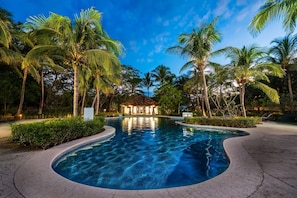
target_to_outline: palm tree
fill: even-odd
[[[202,92],[202,81],[201,74],[198,70],[194,68],[194,70],[190,70],[189,73],[189,80],[185,83],[184,88],[186,90],[190,93],[194,95],[196,98],[196,106],[198,111],[202,110],[202,115],[205,116],[206,116],[204,105],[204,101],[202,96],[201,98]]]
[[[118,42],[111,39],[109,37],[102,29],[101,22],[101,13],[93,8],[88,8],[90,9],[80,11],[80,15],[76,15],[73,24],[69,18],[53,13],[51,13],[49,17],[45,19],[45,26],[44,24],[36,34],[39,35],[39,39],[47,38],[51,39],[49,43],[36,46],[32,50],[34,55],[42,54],[55,55],[60,54],[64,55],[64,64],[71,67],[74,72],[74,76],[73,113],[74,117],[78,116],[78,107],[79,91],[78,87],[79,83],[79,68],[97,65],[97,66],[108,67],[119,60],[115,56],[121,53],[122,45]],[[32,19],[35,20],[34,16]]]
[[[291,72],[295,70],[296,72],[297,68],[296,62],[297,60],[297,34],[293,35],[289,34],[283,38],[275,39],[270,43],[275,44],[271,47],[269,52],[271,56],[271,61],[274,63],[281,65],[281,67],[285,70],[287,78],[288,83],[288,87],[290,98],[290,111],[293,115],[294,109],[294,98],[293,94],[292,85]]]
[[[234,71],[230,72],[235,80],[239,87],[240,97],[240,102],[243,116],[246,117],[245,100],[245,88],[247,84],[252,86],[263,91],[269,98],[272,102],[279,103],[279,96],[276,90],[263,83],[263,82],[269,82],[268,75],[282,77],[284,73],[279,65],[263,62],[261,62],[261,58],[263,58],[265,54],[259,47],[253,45],[248,47],[244,46],[242,48],[230,47],[225,48],[220,51],[226,54],[227,58],[231,58],[231,68],[232,66]]]
[[[55,64],[54,60],[52,58],[58,59],[58,55],[51,58],[45,53],[40,53],[38,46],[38,43],[50,42],[50,38],[42,38],[42,42],[39,40],[37,33],[41,26],[45,26],[46,18],[42,16],[43,17],[36,17],[35,20],[31,20],[29,25],[28,23],[22,26],[27,29],[24,33],[21,29],[17,35],[18,38],[23,45],[22,53],[24,53],[24,58],[22,62],[23,77],[20,97],[20,101],[18,109],[16,114],[17,118],[22,112],[23,104],[24,102],[25,90],[27,75],[29,74],[39,83],[41,83],[41,98],[38,113],[40,115],[42,114],[44,102],[44,87],[43,70],[48,67],[53,68],[57,70],[63,70],[63,68]],[[62,59],[60,54],[59,59]]]
[[[93,85],[96,90],[96,97],[95,95],[96,100],[95,113],[97,115],[99,114],[100,104],[100,94],[101,92],[105,94],[110,94],[114,92],[113,85],[114,84],[119,85],[120,83],[120,77],[121,67],[119,67],[119,63],[117,59],[114,59],[111,65],[91,65],[90,68],[89,73],[90,71],[92,75],[94,80]]]
[[[90,72],[87,71],[89,70],[82,70],[84,68],[80,68],[81,70],[79,73],[79,79],[80,77],[79,83],[80,81],[79,86],[80,94],[82,94],[81,111],[81,113],[79,114],[83,115],[84,113],[84,109],[86,101],[87,93],[90,86],[91,76]]]
[[[212,116],[208,95],[208,91],[207,84],[205,76],[205,68],[208,63],[210,58],[213,45],[221,41],[221,35],[218,31],[215,26],[218,18],[215,18],[211,23],[207,24],[202,24],[198,26],[198,30],[193,29],[191,33],[187,34],[181,34],[178,39],[180,46],[175,46],[167,49],[168,53],[169,52],[177,53],[181,55],[187,57],[191,60],[185,64],[181,69],[182,71],[191,67],[197,68],[201,74],[203,84],[204,94],[205,105],[206,105],[208,117]]]
[[[297,1],[295,0],[266,0],[265,4],[262,6],[256,16],[254,17],[249,25],[249,29],[250,29],[252,33],[259,33],[265,26],[268,22],[274,19],[279,19],[279,18],[283,19],[283,26],[287,32],[293,32],[296,26],[297,12]]]
[[[149,98],[149,91],[150,87],[154,86],[152,79],[152,77],[151,73],[147,72],[146,74],[145,72],[144,79],[142,81],[142,85],[147,88],[147,93]]]
[[[133,77],[127,80],[128,84],[128,85],[130,88],[129,92],[131,95],[142,94],[143,94],[143,90],[142,92],[141,87],[142,79],[139,77]]]
[[[169,67],[167,67],[163,65],[159,65],[159,66],[155,68],[152,72],[152,77],[153,77],[155,82],[159,82],[161,87],[163,85],[167,82],[172,82],[172,81],[175,77],[175,75],[171,73]]]

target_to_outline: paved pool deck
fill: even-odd
[[[159,197],[168,198],[215,197],[225,198],[233,197],[237,198],[256,197],[276,197],[297,198],[297,126],[280,124],[269,122],[265,122],[254,128],[240,129],[249,133],[249,136],[239,137],[229,139],[224,142],[224,146],[227,153],[231,160],[230,166],[225,172],[218,176],[202,183],[189,186],[156,190],[114,190],[92,187],[76,183],[68,180],[55,173],[50,166],[54,158],[60,155],[70,147],[74,148],[83,143],[97,139],[113,137],[114,129],[109,127],[102,133],[98,135],[73,141],[47,150],[34,150],[11,147],[4,147],[0,145],[0,198],[38,198],[42,197],[49,198],[91,198],[126,197],[157,198]],[[4,138],[10,136],[10,126],[7,124],[0,124],[0,144],[2,144]]]

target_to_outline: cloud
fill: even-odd
[[[145,38],[143,41],[143,45],[146,46],[148,42],[147,41]]]
[[[156,54],[154,53],[159,53],[163,51],[167,47],[165,47],[170,39],[170,34],[171,36],[170,32],[162,32],[158,34],[150,40],[151,42],[154,46],[153,53]],[[152,52],[149,53],[152,54]]]
[[[240,22],[247,18],[253,17],[258,11],[261,6],[262,6],[263,2],[259,0],[258,1],[252,4],[247,6],[236,14],[236,20]]]
[[[169,21],[167,20],[163,22],[163,26],[166,26],[164,27],[169,26]]]
[[[140,47],[137,43],[137,41],[132,40],[134,41],[129,41],[129,49],[133,51],[135,53],[137,53],[139,51]]]
[[[153,62],[153,59],[149,58],[145,59],[147,58],[140,58],[136,60],[136,62],[141,63],[149,63]]]
[[[246,0],[236,0],[236,5],[238,6],[245,5],[247,3]]]
[[[229,18],[232,14],[231,10],[229,10],[228,6],[230,2],[230,0],[219,0],[217,3],[216,7],[213,12],[214,16],[223,16],[223,18]]]
[[[151,57],[154,55],[154,51],[152,51],[148,53],[148,56]]]
[[[246,8],[240,11],[236,16],[236,20],[239,22],[243,21],[246,17],[247,16],[250,14],[250,10],[249,7],[246,7]]]
[[[179,29],[181,27],[185,28],[185,26],[189,26],[189,22],[191,21],[191,17],[195,14],[194,9],[195,8],[192,8],[187,12],[186,13],[183,17],[181,17],[177,25]]]
[[[156,23],[162,23],[162,19],[163,21],[162,17],[157,17],[156,21],[158,22]]]

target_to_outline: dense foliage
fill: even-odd
[[[190,32],[182,34],[178,37],[178,45],[166,50],[189,58],[180,71],[188,70],[186,74],[176,76],[170,70],[173,65],[160,65],[143,75],[131,65],[120,65],[117,58],[121,51],[122,47],[120,42],[110,38],[102,28],[101,23],[101,13],[93,8],[82,11],[73,21],[69,18],[52,13],[48,18],[42,15],[30,17],[26,24],[14,24],[11,13],[0,8],[0,120],[14,119],[14,115],[26,118],[66,117],[82,114],[84,107],[94,107],[96,115],[102,112],[121,113],[121,104],[138,94],[145,94],[158,101],[162,114],[180,114],[181,110],[195,112],[199,115],[218,116],[230,115],[234,116],[257,115],[273,112],[296,114],[297,78],[296,56],[297,46],[297,34],[289,34],[281,38],[275,38],[267,49],[250,47],[249,43],[239,48],[230,46],[225,48],[223,55],[230,58],[231,62],[226,65],[212,62],[209,58],[215,55],[221,54],[222,50],[212,51],[213,45],[219,41],[221,36],[216,27],[216,19],[209,23],[199,25]],[[295,28],[296,23],[296,0],[267,0],[251,24],[257,32],[264,28],[264,24],[276,16],[289,17],[287,21],[291,28]],[[281,79],[279,74],[275,69],[280,67],[284,70],[285,76]],[[169,89],[163,89],[170,84]]]
[[[41,122],[28,123],[22,124],[14,124],[11,126],[12,130],[12,135],[13,141],[15,141],[30,147],[46,149],[69,141],[99,133],[103,131],[103,127],[105,123],[105,118],[101,116],[97,116],[93,121],[85,121],[81,118],[59,119],[50,120]]]
[[[256,124],[260,123],[261,119],[260,117],[247,117],[249,118],[239,117],[230,118],[218,117],[209,118],[199,117],[186,117],[185,119],[185,123],[189,124],[202,125],[221,126],[228,127],[245,128],[256,127]]]

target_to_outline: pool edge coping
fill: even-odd
[[[246,136],[231,138],[224,141],[224,147],[226,152],[230,159],[230,165],[226,171],[219,175],[211,179],[204,182],[188,186],[151,190],[115,190],[89,186],[71,181],[57,174],[52,168],[52,163],[60,156],[64,153],[86,144],[110,136],[116,132],[114,128],[107,126],[105,131],[97,135],[84,138],[63,144],[47,150],[39,152],[29,160],[19,167],[14,176],[14,183],[19,192],[25,197],[61,197],[98,197],[98,195],[105,197],[120,197],[124,196],[129,197],[152,197],[150,196],[159,197],[176,197],[187,194],[189,195],[198,193],[202,197],[210,196],[213,197],[220,197],[229,193],[233,193],[239,190],[241,196],[236,197],[246,197],[254,192],[262,180],[262,176],[261,169],[257,162],[249,155],[242,145],[242,142],[247,139],[254,138],[254,132],[249,132],[249,128],[244,130],[236,128],[231,129],[248,132],[250,135]],[[235,172],[239,168],[244,169],[241,173]],[[245,178],[247,182],[237,182]],[[241,190],[244,184],[245,192]],[[227,181],[230,185],[224,185]],[[207,128],[213,128],[212,126]]]

